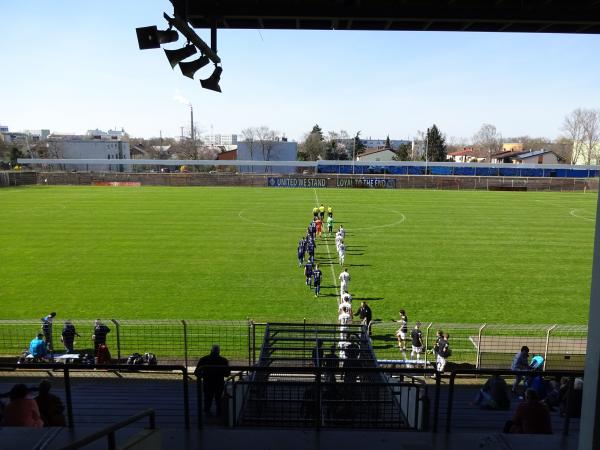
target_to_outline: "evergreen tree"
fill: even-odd
[[[406,161],[410,160],[410,156],[412,149],[411,145],[407,143],[402,143],[399,147],[394,158],[394,160],[399,161]]]
[[[427,130],[427,160],[434,162],[446,162],[447,149],[444,136],[440,132],[435,123],[432,127]]]
[[[315,124],[312,129],[311,134],[317,134],[322,142],[324,139],[323,133],[321,127],[317,124]]]
[[[366,147],[360,138],[360,132],[359,130],[354,138],[353,147],[354,145],[353,151],[355,155],[359,155],[364,152]]]
[[[385,149],[389,149],[393,148],[391,146],[391,142],[388,134],[387,136],[384,147]]]

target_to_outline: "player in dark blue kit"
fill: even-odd
[[[297,251],[298,263],[299,267],[303,265],[306,248],[306,244],[303,238],[299,240]]]
[[[314,260],[315,247],[315,243],[313,239],[309,239],[307,245],[307,251],[310,257]]]
[[[321,279],[322,275],[321,271],[318,266],[319,265],[315,265],[315,267],[313,271],[313,281],[315,292],[315,297],[319,296],[321,285]]]
[[[310,287],[312,287],[313,266],[313,264],[310,258],[309,259],[305,265],[304,270],[304,274],[306,278],[306,285]]]

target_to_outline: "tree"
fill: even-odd
[[[304,141],[300,143],[299,148],[298,158],[301,160],[310,161],[315,161],[324,157],[325,152],[324,143],[322,140],[322,136],[320,136],[318,132],[310,132],[306,137]]]
[[[266,126],[260,126],[255,129],[255,135],[256,135],[259,147],[262,153],[263,161],[271,161],[271,153],[277,139],[277,132],[273,130]],[[264,171],[267,172],[267,170],[271,170],[273,169],[264,165]]]
[[[588,166],[598,160],[597,147],[600,136],[600,111],[596,110],[577,108],[564,118],[562,129],[565,134],[564,136],[567,140],[571,141],[573,146],[570,163],[575,164],[582,159]]]
[[[391,142],[389,136],[390,135],[387,135],[386,140],[384,146],[384,148],[390,150],[392,149]]]
[[[502,147],[502,137],[493,124],[482,124],[478,132],[473,137],[473,144],[476,150],[487,152],[488,161],[491,161],[491,155],[497,153]]]
[[[407,161],[411,159],[410,155],[412,151],[412,147],[411,144],[407,143],[402,143],[399,147],[396,153],[396,156],[394,156],[393,160],[398,161]]]
[[[242,130],[241,133],[246,143],[247,143],[250,156],[250,160],[254,160],[254,152],[256,148],[256,133],[255,128],[250,127]],[[254,173],[254,166],[250,166],[250,171]]]
[[[366,148],[364,144],[360,138],[360,132],[359,130],[354,138],[353,145],[354,146],[353,150],[353,154],[354,158],[358,155],[362,154],[364,152]]]
[[[325,150],[325,159],[330,160],[346,160],[350,159],[348,145],[350,139],[347,132],[342,129],[339,133],[334,131],[329,131],[327,139],[324,144]]]
[[[435,123],[432,127],[427,130],[427,150],[426,148],[427,156],[427,160],[434,162],[445,162],[446,160],[447,151],[444,136],[440,132]]]
[[[323,133],[321,127],[317,124],[315,124],[312,129],[311,134],[314,133],[318,135],[321,141],[325,140],[324,139]]]

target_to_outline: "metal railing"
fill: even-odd
[[[238,372],[228,385],[228,422],[230,426],[264,426],[309,427],[314,429],[343,427],[417,430],[436,429],[439,404],[440,377],[436,375],[435,396],[432,415],[428,393],[431,387],[422,382],[416,382],[412,376],[435,376],[434,369],[385,369],[377,367],[353,367],[349,368],[264,366],[244,367],[230,367]],[[201,393],[197,402],[201,403]]]
[[[0,384],[6,383],[10,378],[22,379],[30,383],[33,377],[46,378],[50,373],[53,379],[57,380],[56,373],[62,374],[62,381],[64,385],[64,392],[67,424],[69,428],[75,427],[78,406],[81,410],[85,408],[92,411],[87,413],[94,419],[99,420],[98,413],[95,409],[100,398],[111,396],[119,401],[112,401],[127,406],[135,399],[138,404],[153,405],[152,409],[157,410],[159,404],[170,406],[179,388],[181,397],[181,408],[184,427],[190,429],[190,408],[189,379],[187,367],[179,365],[146,366],[116,365],[93,365],[50,363],[40,363],[23,365],[8,363],[0,363],[0,371],[4,375],[0,380]],[[180,380],[173,386],[169,386],[162,392],[151,388],[165,384],[164,376],[172,378],[174,373],[179,372],[181,376],[174,378]],[[99,417],[105,421],[114,421],[114,412],[117,405],[112,404],[112,413],[105,417]],[[135,393],[130,389],[136,383],[141,384],[140,388]],[[74,400],[74,380],[78,387],[77,400]],[[128,385],[124,391],[119,385],[123,383]],[[144,396],[140,398],[138,392],[143,392]],[[133,378],[126,378],[129,374]],[[181,386],[176,384],[181,381]],[[111,379],[107,377],[113,375]],[[168,416],[172,422],[172,417]]]
[[[108,450],[117,450],[115,433],[119,430],[131,424],[136,422],[145,417],[149,417],[149,429],[154,430],[156,429],[155,420],[155,411],[150,409],[150,410],[143,411],[129,418],[91,434],[64,447],[62,450],[75,450],[83,447],[104,437],[107,437]]]

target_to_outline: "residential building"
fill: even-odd
[[[557,154],[552,151],[541,149],[543,150],[530,151],[520,154],[515,157],[513,162],[519,164],[557,164],[560,162]]]
[[[9,131],[9,127],[5,125],[0,124],[0,134],[3,133],[8,133]]]
[[[357,157],[357,161],[392,161],[396,155],[396,153],[389,149],[381,148],[383,149],[368,149],[359,155]]]
[[[50,130],[46,129],[36,130],[24,130],[21,132],[12,132],[8,131],[8,127],[4,126],[0,126],[0,133],[2,136],[2,140],[7,143],[11,143],[25,145],[39,142],[43,140],[47,139],[50,134]],[[1,131],[5,129],[7,131]]]
[[[386,139],[361,139],[362,144],[367,148],[384,148],[386,143]],[[411,141],[407,140],[398,140],[390,140],[390,146],[392,150],[398,150],[399,146],[405,144],[411,144]]]
[[[204,144],[212,146],[228,146],[237,145],[238,141],[238,137],[237,134],[206,134],[201,138]]]
[[[524,151],[523,144],[521,143],[503,143],[502,146],[502,152],[515,152]]]

